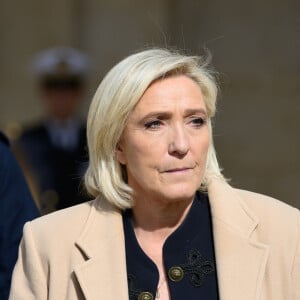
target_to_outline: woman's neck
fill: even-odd
[[[143,199],[135,199],[135,205],[133,208],[133,222],[135,234],[139,244],[145,254],[156,264],[159,274],[159,282],[157,288],[157,293],[159,293],[161,299],[170,299],[169,287],[166,281],[166,273],[163,261],[163,246],[168,236],[178,228],[185,218],[192,204],[193,199],[190,199],[173,202],[153,201],[150,199],[145,199],[143,196]]]
[[[137,199],[133,208],[133,219],[134,227],[137,237],[140,233],[145,237],[146,235],[152,238],[165,240],[183,221],[189,210],[191,206],[193,199],[187,199],[178,201],[170,202],[166,202],[154,200],[147,199],[143,198],[144,199]]]

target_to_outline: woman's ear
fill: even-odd
[[[116,158],[119,163],[123,165],[126,165],[126,159],[125,154],[123,148],[122,141],[120,141],[117,145],[115,153],[116,153]]]

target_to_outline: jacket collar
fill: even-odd
[[[217,265],[219,289],[222,300],[233,300],[237,299],[250,300],[255,300],[260,298],[262,285],[269,251],[269,247],[257,240],[254,233],[259,225],[259,221],[257,217],[249,208],[241,198],[238,192],[226,183],[220,180],[212,180],[208,186],[208,190],[211,206],[215,248],[216,261]]]
[[[109,204],[100,199],[96,199],[92,208],[90,215],[83,231],[76,244],[86,259],[84,263],[75,267],[74,271],[82,291],[86,300],[99,299],[105,295],[105,300],[116,300],[114,299],[128,300],[128,294],[126,269],[125,246],[121,213]]]
[[[269,251],[269,247],[259,242],[255,237],[255,230],[259,224],[259,220],[255,215],[246,205],[237,191],[221,180],[214,179],[209,183],[208,190],[212,215],[216,259],[218,275],[218,281],[221,300],[255,300],[259,299]],[[123,300],[128,300],[125,247],[121,212],[105,202],[106,201],[96,200],[84,229],[76,244],[87,261],[75,267],[75,274],[86,300],[98,299],[104,295],[106,300],[118,299]]]

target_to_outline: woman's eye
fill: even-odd
[[[207,121],[203,118],[199,118],[201,117],[192,119],[191,123],[196,127],[200,127],[204,125],[206,122]]]
[[[146,129],[156,129],[160,128],[161,124],[162,125],[161,121],[157,120],[152,121],[148,122],[144,125]]]

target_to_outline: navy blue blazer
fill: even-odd
[[[33,219],[39,215],[38,210],[32,198],[20,169],[15,158],[10,150],[8,141],[4,135],[0,132],[0,300],[4,300],[8,299],[12,271],[17,259],[18,253],[18,246],[22,236],[23,226],[25,222]]]

